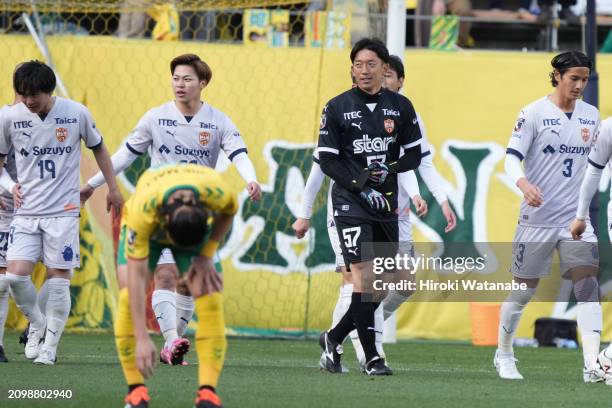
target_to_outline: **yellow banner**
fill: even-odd
[[[306,240],[295,240],[290,227],[302,197],[304,183],[310,169],[321,109],[327,100],[350,87],[348,50],[329,50],[322,48],[276,48],[120,39],[106,37],[48,37],[48,43],[59,72],[72,98],[88,105],[112,153],[146,111],[171,99],[169,61],[177,55],[188,52],[200,55],[213,69],[213,80],[203,93],[205,101],[227,113],[242,132],[264,191],[261,204],[251,203],[244,192],[240,197],[241,207],[225,246],[220,250],[224,271],[227,324],[237,331],[296,334],[329,327],[341,277],[333,271],[333,257],[325,227],[325,190],[316,199],[312,231]],[[445,189],[460,218],[456,235],[446,236],[439,229],[439,215],[430,196],[431,216],[414,224],[416,241],[471,239],[475,241],[510,242],[513,236],[520,198],[504,176],[503,161],[505,147],[521,107],[553,90],[547,80],[552,54],[524,53],[464,52],[450,55],[426,51],[407,52],[405,91],[424,120],[435,153],[434,161],[445,181]],[[83,265],[73,280],[73,308],[69,323],[71,327],[103,328],[109,326],[116,295],[109,216],[105,213],[104,194],[101,188],[89,203],[81,224]],[[409,303],[400,308],[398,333],[402,337],[468,339],[472,335],[469,303]],[[10,77],[17,62],[41,57],[30,37],[0,35],[0,101],[8,102],[12,99]],[[575,317],[575,308],[552,303],[529,305],[517,335],[530,337],[534,318],[544,316]],[[601,89],[612,89],[612,56],[600,56],[598,62]],[[120,178],[126,196],[140,171],[147,165],[139,162]],[[235,185],[245,185],[229,161],[218,166]],[[92,157],[85,153],[81,172],[84,179],[96,171]],[[612,309],[604,304],[604,337],[610,339]],[[602,117],[612,116],[612,102],[602,97]]]

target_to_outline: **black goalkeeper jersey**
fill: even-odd
[[[317,153],[329,153],[336,154],[340,160],[344,162],[352,179],[357,180],[367,166],[375,161],[392,162],[399,160],[401,150],[415,147],[421,143],[421,134],[416,114],[411,102],[403,95],[384,89],[374,95],[367,94],[358,88],[354,88],[337,96],[328,102],[323,111],[321,118]],[[391,206],[392,212],[383,214],[377,213],[357,194],[346,189],[334,182],[332,191],[332,201],[335,217],[347,216],[379,221],[392,221],[397,220],[398,183],[396,174],[389,174],[384,184],[373,188],[385,195]]]

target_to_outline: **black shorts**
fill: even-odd
[[[383,222],[379,222],[371,220],[348,217],[335,217],[336,226],[338,231],[338,236],[346,266],[356,262],[371,261],[377,257],[395,257],[398,251],[399,229],[397,220]]]

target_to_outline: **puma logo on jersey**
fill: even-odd
[[[388,147],[394,141],[394,137],[378,137],[371,139],[368,134],[364,134],[361,139],[357,139],[353,141],[354,154],[358,154],[361,153],[384,152],[388,151]]]
[[[551,129],[551,133],[552,133],[558,136],[558,137],[560,136],[560,132],[557,131],[553,129]]]
[[[166,129],[166,133],[171,136],[174,137],[175,137],[176,131],[175,132],[171,132],[167,130]]]
[[[63,155],[64,153],[68,154],[72,152],[72,147],[70,146],[62,147],[64,146],[54,147],[44,147],[34,146],[33,149],[33,153],[35,156],[44,155]]]
[[[361,124],[362,122],[357,123],[353,122],[351,122],[351,126],[357,127],[361,132],[362,128],[361,130]]]
[[[30,133],[28,133],[24,131],[21,133],[26,137],[31,138],[32,136],[32,134]]]

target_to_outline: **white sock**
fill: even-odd
[[[176,317],[177,317],[175,292],[167,290],[154,290],[152,297],[152,306],[161,331],[166,343],[166,346],[170,346],[173,341],[178,338]]]
[[[384,320],[387,320],[399,307],[403,303],[409,299],[410,295],[406,296],[394,290],[390,290],[388,294],[382,302],[384,314]]]
[[[577,324],[581,334],[581,339],[583,351],[584,363],[585,367],[589,367],[596,364],[599,351],[602,326],[602,308],[600,302],[582,302],[577,304]]]
[[[518,325],[524,309],[527,304],[536,292],[536,288],[528,288],[525,290],[512,291],[507,298],[502,304],[500,311],[500,317],[498,343],[498,348],[502,354],[513,354],[513,348],[512,344],[514,333]]]
[[[188,325],[193,315],[194,311],[194,300],[192,296],[187,296],[177,293],[175,294],[176,304],[176,311],[177,333],[179,337],[183,336]]]
[[[71,305],[70,288],[70,280],[62,278],[51,278],[47,280],[48,288],[48,299],[46,302],[46,316],[47,326],[43,348],[55,352],[63,331],[70,312]]]
[[[349,309],[352,299],[353,284],[346,284],[340,287],[339,296],[332,315],[332,328],[336,326]]]
[[[4,274],[0,274],[0,346],[3,346],[3,342],[4,328],[8,313],[9,284],[9,282]]]
[[[584,362],[585,367],[589,367],[596,364],[599,351],[601,333],[602,329],[602,308],[599,302],[599,287],[597,277],[589,276],[574,283],[573,289],[577,302],[577,324],[581,334]]]
[[[39,288],[37,296],[37,303],[40,311],[44,314],[46,313],[46,305],[48,300],[49,294],[48,280],[45,280],[45,281],[41,287]]]
[[[382,302],[377,308],[374,313],[375,340],[375,345],[378,353],[382,358],[386,358],[383,348],[383,338],[384,320],[385,322],[384,315],[384,308]]]
[[[5,276],[9,283],[11,293],[19,310],[20,310],[29,321],[34,329],[42,329],[45,323],[45,319],[38,307],[36,300],[37,295],[35,287],[32,282],[30,276],[22,276],[13,274],[7,272]]]

